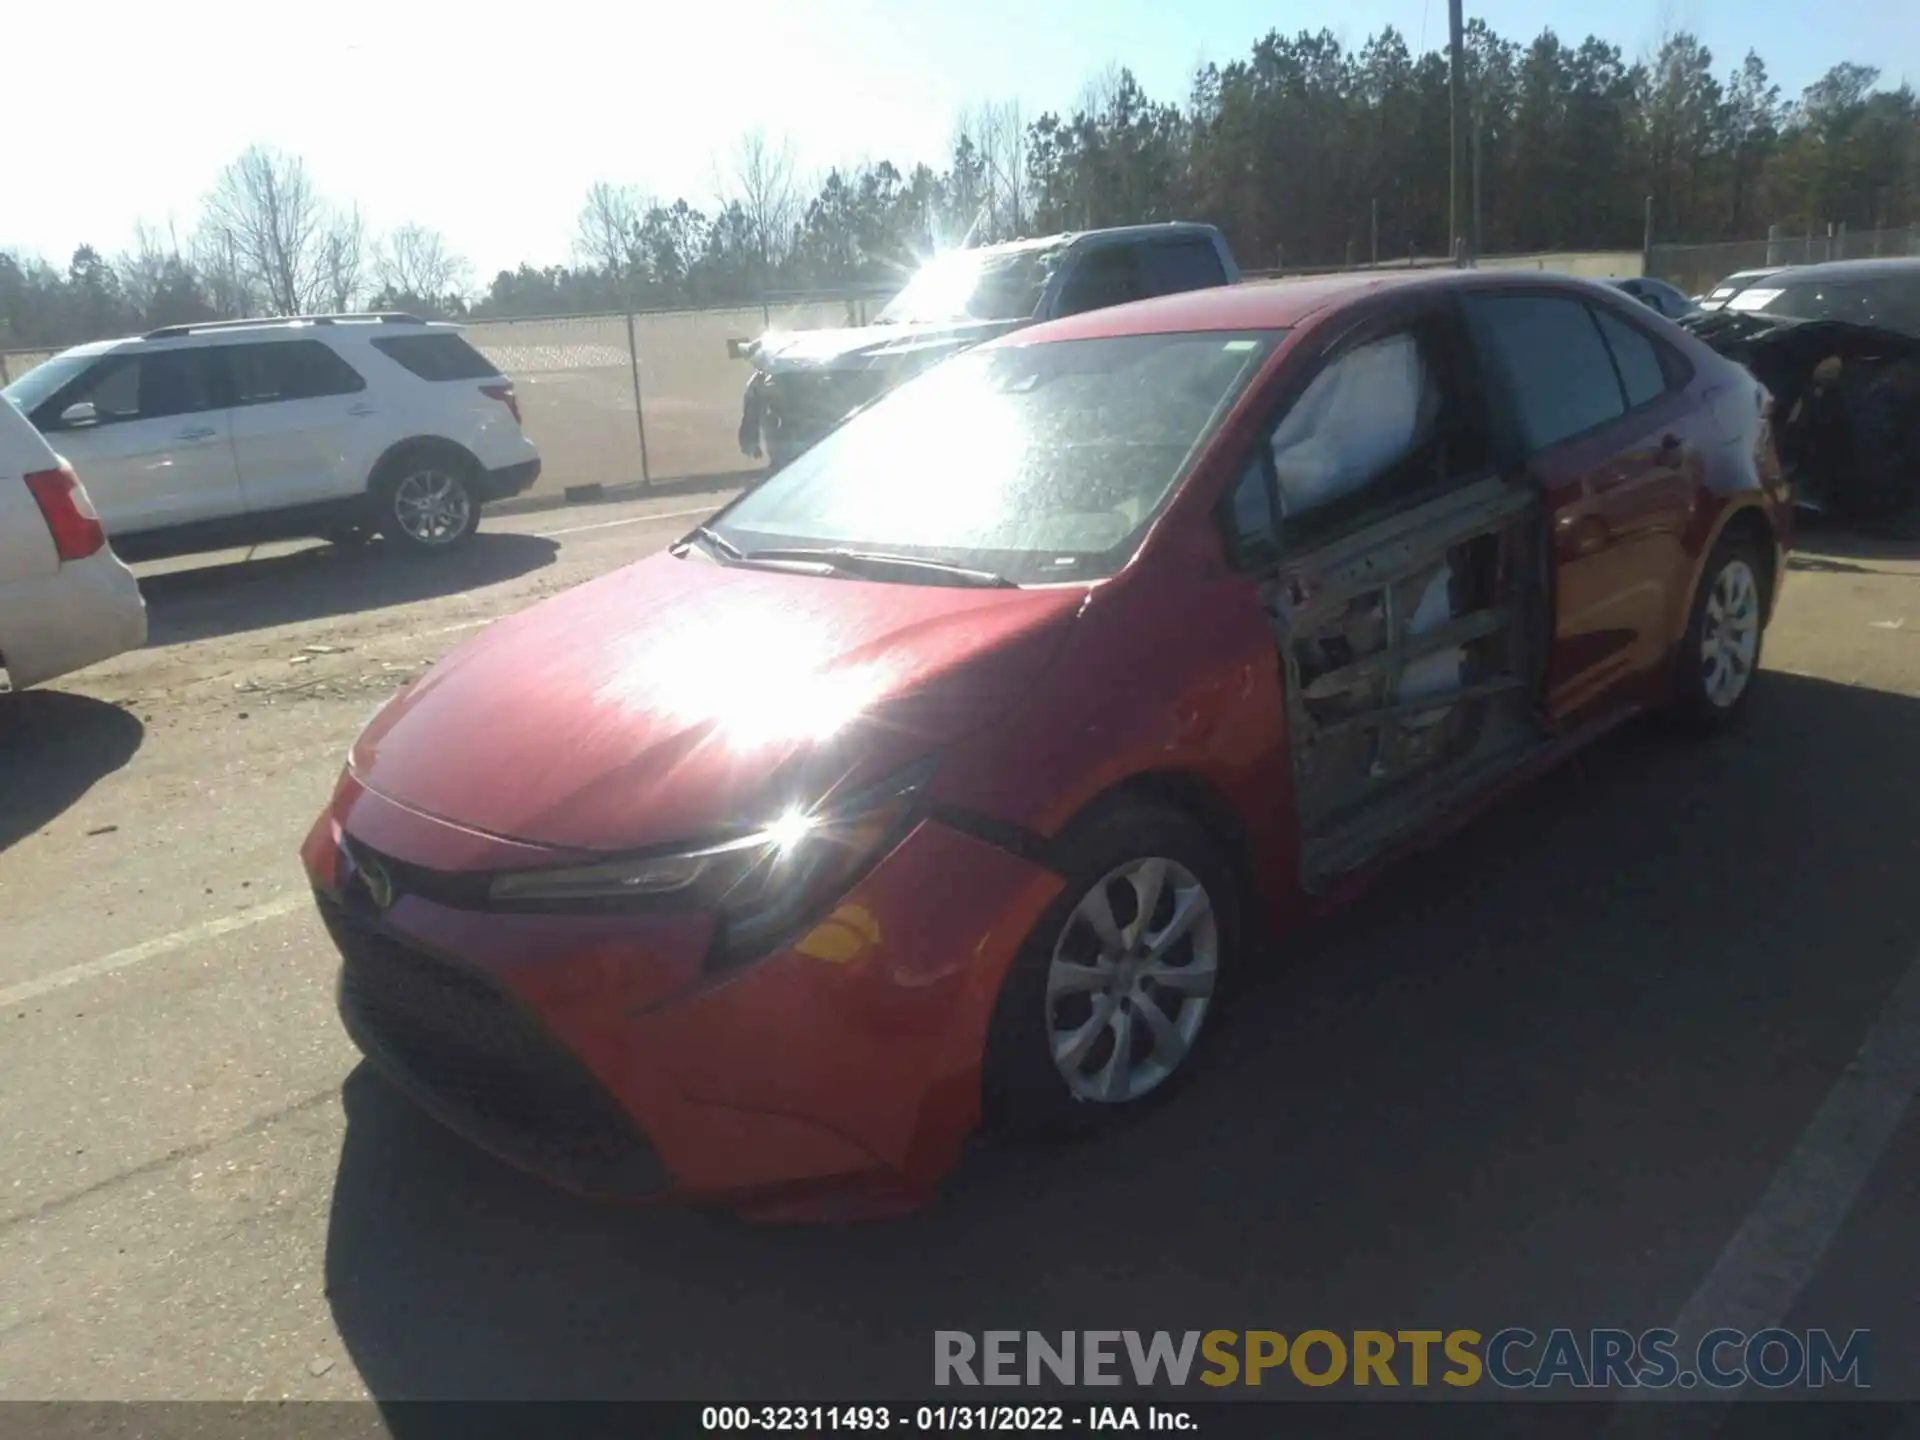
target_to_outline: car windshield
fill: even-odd
[[[988,571],[1017,583],[1091,579],[1111,573],[1128,560],[1189,464],[1282,335],[1280,331],[1112,337],[981,349],[958,357],[907,383],[833,432],[713,522],[718,538],[750,557],[755,550],[840,549],[907,557]]]
[[[1765,283],[1734,299],[1731,308],[1755,311],[1770,316],[1812,321],[1841,321],[1884,328],[1920,337],[1920,272],[1839,280],[1811,280]]]
[[[31,369],[0,392],[25,414],[30,415],[63,386],[80,374],[99,358],[94,355],[57,356]]]
[[[908,285],[883,308],[877,318],[880,323],[934,323],[961,320],[1014,320],[1033,316],[1059,251],[1055,248],[1028,248],[1017,250],[959,250],[937,258],[918,271]]]

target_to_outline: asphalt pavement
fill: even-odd
[[[929,1388],[934,1329],[1650,1328],[1717,1306],[1750,1320],[1873,1331],[1876,1393],[1920,1399],[1920,1129],[1903,1056],[1920,1046],[1920,548],[1812,534],[1790,577],[1749,724],[1706,745],[1632,727],[1401,867],[1347,914],[1267,957],[1185,1092],[1096,1144],[974,1150],[930,1212],[877,1226],[759,1228],[705,1212],[598,1207],[547,1189],[445,1135],[359,1065],[331,1010],[334,958],[307,899],[295,852],[361,723],[386,694],[486,621],[659,548],[722,498],[685,494],[501,517],[447,565],[397,566],[377,551],[294,545],[143,567],[153,645],[49,689],[0,698],[0,1398],[92,1399],[409,1398],[917,1398]]]

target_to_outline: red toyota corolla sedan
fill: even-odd
[[[591,1195],[698,1197],[762,1217],[871,1214],[925,1201],[976,1126],[1079,1130],[1164,1096],[1190,1068],[1234,970],[1259,963],[1283,929],[1356,893],[1378,866],[1631,714],[1660,708],[1697,730],[1725,724],[1745,706],[1789,542],[1790,498],[1772,450],[1766,393],[1745,373],[1619,292],[1577,281],[1456,271],[1238,286],[1154,300],[1030,329],[946,363],[881,399],[674,547],[494,625],[395,698],[361,736],[303,857],[341,955],[340,1008],[352,1036],[378,1068],[441,1120],[507,1159]]]

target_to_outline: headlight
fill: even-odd
[[[700,847],[615,858],[585,866],[500,873],[489,882],[489,900],[504,907],[606,909],[669,907],[718,910],[724,922],[719,948],[728,954],[751,953],[802,923],[817,904],[834,899],[905,833],[920,794],[931,775],[931,762],[921,762],[854,796],[833,798],[810,808],[791,808],[748,836]]]

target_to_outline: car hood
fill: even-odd
[[[890,324],[769,334],[754,343],[749,353],[756,367],[772,375],[811,370],[857,370],[920,362],[972,346],[1032,322],[1023,320],[920,324]]]
[[[878,583],[717,565],[693,550],[685,559],[662,553],[501,621],[462,645],[383,708],[355,745],[348,764],[359,782],[403,806],[477,830],[570,851],[613,851],[701,839],[877,780],[1008,712],[1039,680],[1085,598],[1083,588],[981,589]]]

